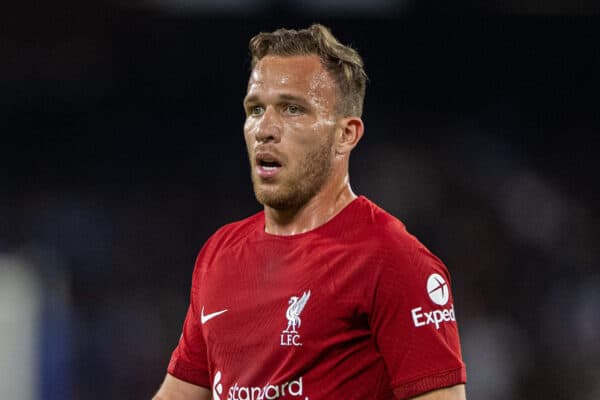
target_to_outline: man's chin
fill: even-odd
[[[255,183],[254,188],[255,196],[258,202],[267,207],[278,210],[287,210],[294,206],[296,198],[290,192],[283,189],[278,185],[256,185]]]
[[[255,190],[255,196],[258,202],[264,206],[279,210],[285,209],[289,207],[289,199],[288,199],[280,194],[273,191]]]

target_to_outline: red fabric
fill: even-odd
[[[213,389],[214,399],[253,400],[284,397],[303,399],[390,399],[411,397],[431,390],[466,382],[465,368],[462,362],[449,276],[445,266],[411,235],[406,232],[404,225],[363,197],[359,197],[326,224],[310,232],[292,236],[275,236],[264,233],[264,216],[262,212],[242,221],[225,226],[209,239],[198,256],[193,277],[191,301],[180,342],[173,354],[168,372],[183,380]],[[293,318],[292,303],[301,303],[302,297],[306,300],[297,320]],[[202,325],[200,316],[218,313]]]

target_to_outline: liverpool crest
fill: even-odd
[[[300,316],[312,292],[309,290],[305,292],[301,297],[295,296],[290,297],[288,303],[289,305],[286,312],[287,324],[286,328],[282,332],[280,346],[301,346],[300,337],[297,330],[301,325],[301,320]]]

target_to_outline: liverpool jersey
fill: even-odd
[[[413,236],[408,233],[401,222],[362,196],[353,201],[327,223],[310,232],[289,236],[279,236],[266,233],[264,211],[241,221],[224,226],[207,241],[198,256],[193,274],[190,302],[180,341],[172,356],[167,372],[177,378],[212,389],[214,400],[257,400],[267,399],[312,400],[389,399],[410,397],[432,390],[465,382],[465,367],[462,361],[450,280],[446,267]]]

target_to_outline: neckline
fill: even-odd
[[[359,195],[342,208],[339,212],[326,222],[312,230],[292,235],[280,235],[267,233],[265,230],[265,214],[263,210],[259,223],[259,233],[262,238],[281,240],[296,240],[310,235],[321,234],[331,230],[334,230],[339,223],[340,220],[360,203],[364,202],[366,199],[363,195]]]

